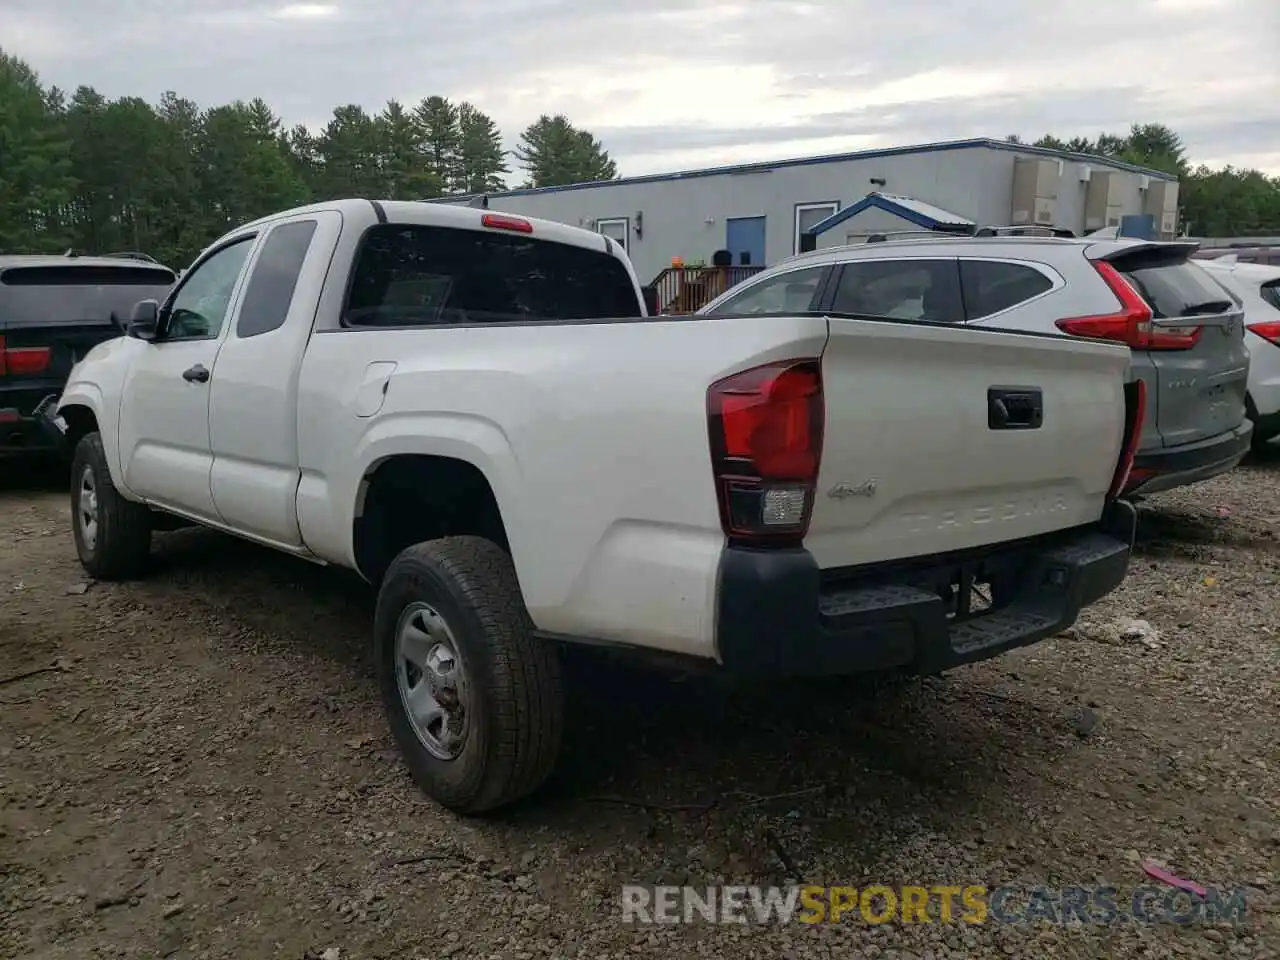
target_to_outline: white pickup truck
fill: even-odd
[[[533,791],[551,771],[562,736],[561,646],[589,642],[662,653],[733,673],[792,677],[896,668],[931,673],[1051,636],[1125,578],[1134,532],[1134,510],[1116,496],[1131,464],[1143,405],[1124,345],[945,324],[804,313],[719,317],[650,316],[628,258],[611,239],[578,228],[458,206],[351,199],[294,209],[238,228],[205,250],[161,303],[140,302],[125,336],[99,345],[76,365],[50,419],[73,452],[71,492],[75,546],[89,575],[105,580],[144,572],[153,530],[193,521],[319,563],[353,569],[378,588],[373,649],[390,724],[416,782],[445,806],[471,814],[499,807]]]

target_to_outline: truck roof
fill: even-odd
[[[54,255],[40,254],[20,254],[16,255],[0,255],[0,271],[15,267],[80,266],[100,267],[160,269],[173,273],[171,268],[156,262],[123,257],[107,257]]]
[[[532,226],[532,237],[618,255],[626,255],[616,243],[597,232],[554,221],[480,208],[422,201],[378,200],[363,198],[344,198],[306,205],[279,212],[243,225],[237,231],[265,225],[281,219],[311,212],[330,211],[366,216],[371,206],[379,221],[396,224],[436,226],[478,230],[486,229],[483,222],[486,217],[525,222]]]

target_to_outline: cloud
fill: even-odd
[[[320,4],[303,3],[284,6],[274,11],[273,16],[278,19],[293,20],[333,19],[339,15],[339,7],[329,4]]]
[[[1194,161],[1256,165],[1279,174],[1280,64],[1273,47],[1280,34],[1280,4],[1273,0],[1138,0],[1101,6],[1094,0],[894,0],[647,0],[642,4],[601,4],[586,0],[476,0],[447,9],[410,0],[324,3],[259,0],[115,0],[57,0],[44,6],[0,0],[6,51],[29,59],[48,84],[96,86],[103,94],[156,97],[169,88],[207,105],[262,95],[288,122],[322,126],[334,106],[354,102],[376,111],[391,97],[410,103],[430,94],[469,99],[495,118],[511,141],[541,113],[562,112],[603,139],[625,175],[970,136],[1094,135],[1140,122],[1164,122],[1182,134]]]

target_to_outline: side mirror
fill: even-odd
[[[660,312],[660,306],[657,287],[653,285],[649,285],[641,288],[646,312],[648,316],[657,316]]]
[[[160,310],[158,302],[153,299],[144,299],[135,304],[126,331],[127,335],[141,340],[150,341],[155,339],[158,334]]]

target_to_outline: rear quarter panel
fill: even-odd
[[[711,470],[706,409],[708,385],[727,374],[774,359],[819,355],[827,337],[825,319],[760,317],[722,321],[700,318],[348,331],[316,334],[308,347],[300,380],[300,525],[308,547],[327,559],[354,567],[352,524],[359,506],[361,480],[380,460],[402,453],[455,457],[473,463],[487,476],[499,504],[526,605],[535,624],[544,631],[706,656],[714,656],[714,601],[720,553],[724,544]],[[368,363],[396,362],[381,410],[375,416],[357,416],[356,399]]]

